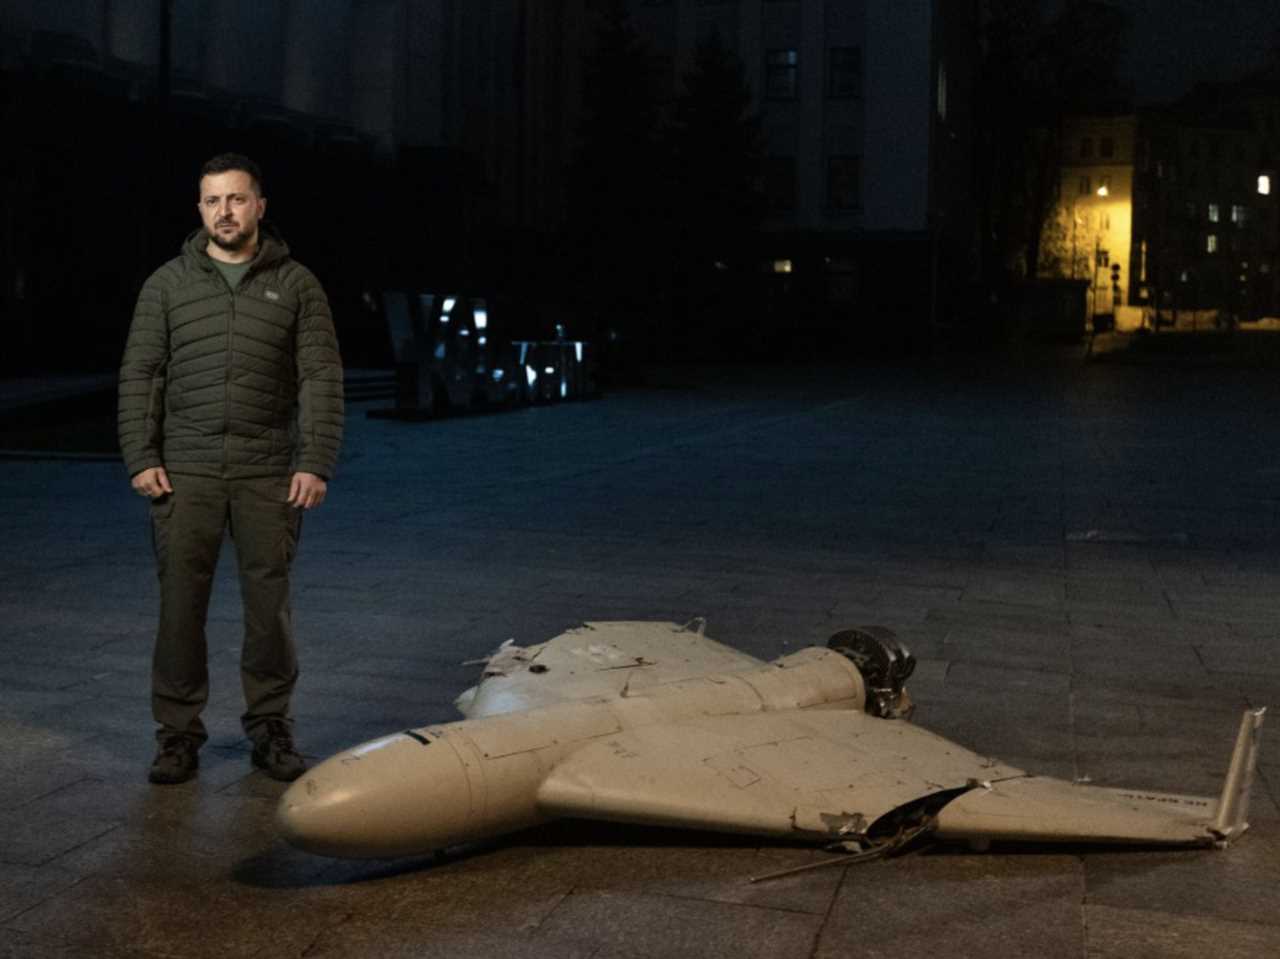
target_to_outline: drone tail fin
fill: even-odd
[[[1253,783],[1259,747],[1260,730],[1266,711],[1265,707],[1246,711],[1242,717],[1225,782],[1217,806],[1215,818],[1210,830],[1225,844],[1234,839],[1248,828],[1247,816],[1251,789]]]

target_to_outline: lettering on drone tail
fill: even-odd
[[[1126,792],[1116,794],[1121,798],[1153,803],[1194,807],[1201,808],[1208,808],[1213,804],[1210,800],[1162,795],[1145,794]]]

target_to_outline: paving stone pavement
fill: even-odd
[[[1103,783],[1215,794],[1243,707],[1279,703],[1280,429],[1276,378],[1264,371],[1113,367],[1046,358],[1014,367],[695,372],[592,402],[414,424],[364,418],[371,403],[353,404],[342,464],[325,507],[307,517],[296,573],[296,615],[303,669],[296,705],[300,745],[313,759],[390,730],[453,719],[452,698],[475,678],[471,660],[510,637],[531,644],[588,619],[709,617],[709,635],[769,659],[863,622],[892,626],[921,659],[912,687],[920,723],[1018,766]],[[857,956],[1216,957],[1280,955],[1280,728],[1266,729],[1250,834],[1226,852],[1000,847],[985,855],[941,847],[866,866],[825,868],[754,886],[746,878],[826,854],[732,837],[563,822],[439,858],[373,863],[336,862],[290,850],[273,832],[270,816],[283,787],[252,770],[238,724],[239,605],[230,550],[225,551],[210,616],[211,735],[197,780],[179,787],[149,787],[148,653],[157,599],[144,506],[129,490],[118,462],[0,461],[0,957],[506,957]]]

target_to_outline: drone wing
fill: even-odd
[[[942,838],[1093,842],[1226,844],[1248,829],[1247,812],[1265,709],[1246,711],[1242,718],[1226,780],[1219,798],[1162,793],[1133,789],[1092,787],[1039,777],[996,783],[990,789],[969,791],[944,807],[937,816],[937,834]]]
[[[908,722],[878,719],[853,710],[784,710],[747,715],[703,718],[674,725],[647,726],[608,736],[572,754],[553,769],[537,794],[543,814],[827,841],[858,835],[895,810],[931,796],[969,788],[971,784],[1026,775],[1022,771],[984,758]]]
[[[1220,799],[1084,786],[1028,774],[973,753],[919,727],[847,710],[791,710],[639,728],[612,735],[575,752],[551,771],[538,793],[539,810],[550,815],[827,841],[890,834],[908,818],[932,817],[937,836],[982,844],[993,839],[1207,845],[1229,841],[1243,831],[1261,712],[1245,714],[1226,784]]]

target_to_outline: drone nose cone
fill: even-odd
[[[348,749],[315,766],[290,786],[282,796],[275,816],[278,829],[289,843],[310,853],[343,858],[386,858],[427,853],[460,841],[471,815],[471,793],[465,768],[450,743],[416,734],[394,734]]]

